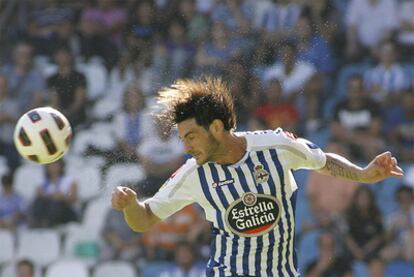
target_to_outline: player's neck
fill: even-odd
[[[231,133],[225,136],[221,142],[214,156],[214,161],[219,164],[224,165],[229,165],[234,164],[241,160],[245,153],[247,147],[247,143],[245,137],[238,137]]]

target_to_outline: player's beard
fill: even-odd
[[[209,132],[207,147],[206,152],[206,161],[215,161],[215,159],[220,153],[220,142]]]

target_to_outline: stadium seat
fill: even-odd
[[[89,100],[95,100],[102,97],[106,91],[107,83],[106,84],[107,77],[107,73],[105,67],[101,64],[97,62],[91,62],[89,63],[81,63],[77,64],[76,68],[84,74],[86,78],[87,82],[87,95]]]
[[[13,234],[9,231],[0,229],[0,240],[1,244],[0,249],[0,265],[12,261],[13,258],[15,253],[14,243],[14,239]]]
[[[75,172],[72,173],[76,180],[78,185],[78,190],[79,198],[81,202],[85,202],[100,194],[101,188],[101,174],[99,169],[93,166],[89,166],[85,164],[82,168],[80,168]],[[67,172],[70,173],[70,171]]]
[[[35,230],[26,230],[18,233],[18,237],[17,258],[27,258],[31,260],[36,264],[40,266],[45,266],[57,260],[60,254],[60,239],[58,234],[56,231],[49,229],[39,229]]]
[[[369,270],[366,264],[367,263],[360,262],[356,261],[358,262],[354,262],[352,265],[353,276],[356,277],[363,277],[370,276]]]
[[[134,268],[130,263],[126,262],[120,262],[113,261],[111,262],[106,262],[98,265],[94,271],[93,277],[112,277],[116,276],[129,277],[136,277],[137,275]]]
[[[321,233],[318,231],[312,231],[301,235],[299,242],[298,251],[298,266],[301,273],[305,272],[306,268],[306,267],[309,263],[317,258],[319,254],[318,241]]]
[[[99,244],[97,236],[85,228],[82,225],[77,228],[73,228],[68,232],[63,245],[63,254],[64,258],[83,263],[85,266],[90,267],[94,266],[99,256]]]
[[[61,260],[53,264],[48,267],[45,276],[46,277],[89,277],[89,275],[88,268],[82,263],[78,261],[65,260]]]
[[[15,277],[17,276],[16,271],[16,263],[10,263],[3,267],[1,272],[0,277]],[[35,265],[35,270],[34,277],[40,277],[42,276],[39,267]]]
[[[93,126],[86,130],[79,131],[74,137],[71,148],[71,153],[75,155],[79,156],[83,155],[90,145],[102,150],[110,150],[114,148],[115,144],[115,139],[112,133],[112,127],[105,127],[101,124],[97,126]]]
[[[35,195],[37,186],[40,185],[43,179],[43,169],[41,165],[30,163],[25,163],[18,167],[15,173],[14,186],[17,192],[21,194],[23,198],[27,201],[33,200]]]
[[[414,264],[412,263],[407,262],[403,261],[396,261],[389,263],[386,267],[385,272],[386,272],[385,276],[390,277],[395,277],[410,276],[414,276]]]
[[[145,178],[144,170],[139,165],[135,164],[115,164],[108,169],[105,180],[105,185],[107,189],[111,191],[115,187],[123,182],[130,182],[137,183]]]
[[[395,192],[402,184],[401,180],[397,178],[389,178],[373,186],[374,191],[376,196],[377,204],[384,216],[387,216],[398,208],[398,205],[395,199]]]
[[[110,208],[110,200],[106,198],[99,198],[90,201],[87,205],[84,214],[82,222],[82,226],[92,237],[98,238],[104,225],[104,223],[107,213]]]
[[[109,118],[109,117],[113,115],[120,110],[121,110],[121,102],[113,99],[109,97],[106,97],[101,99],[95,103],[92,109],[91,116],[96,119],[100,120],[104,120]]]
[[[151,262],[153,263],[149,263],[142,268],[140,274],[141,277],[151,277],[160,276],[162,273],[170,268],[172,264],[169,262]]]

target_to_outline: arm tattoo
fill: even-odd
[[[327,169],[331,176],[336,177],[342,177],[351,180],[355,181],[359,181],[359,178],[357,173],[352,170],[353,169],[348,168],[339,162],[334,159],[328,157],[326,163],[325,168]]]

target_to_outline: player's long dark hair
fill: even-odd
[[[234,110],[233,100],[226,84],[219,78],[207,77],[203,77],[195,80],[182,79],[177,81],[170,87],[162,89],[159,93],[158,102],[161,106],[162,112],[158,115],[161,122],[170,128],[174,125],[188,119],[195,118],[196,122],[208,130],[209,127],[213,120],[218,119],[222,121],[226,130],[233,130],[236,126],[236,116]]]
[[[352,196],[351,202],[347,212],[347,218],[348,222],[352,222],[360,220],[364,221],[363,220],[363,214],[361,213],[361,209],[358,205],[358,200],[361,194],[366,193],[368,196],[369,201],[368,206],[367,212],[368,218],[374,221],[381,221],[382,216],[380,211],[376,203],[374,192],[369,188],[365,186],[359,186]]]

